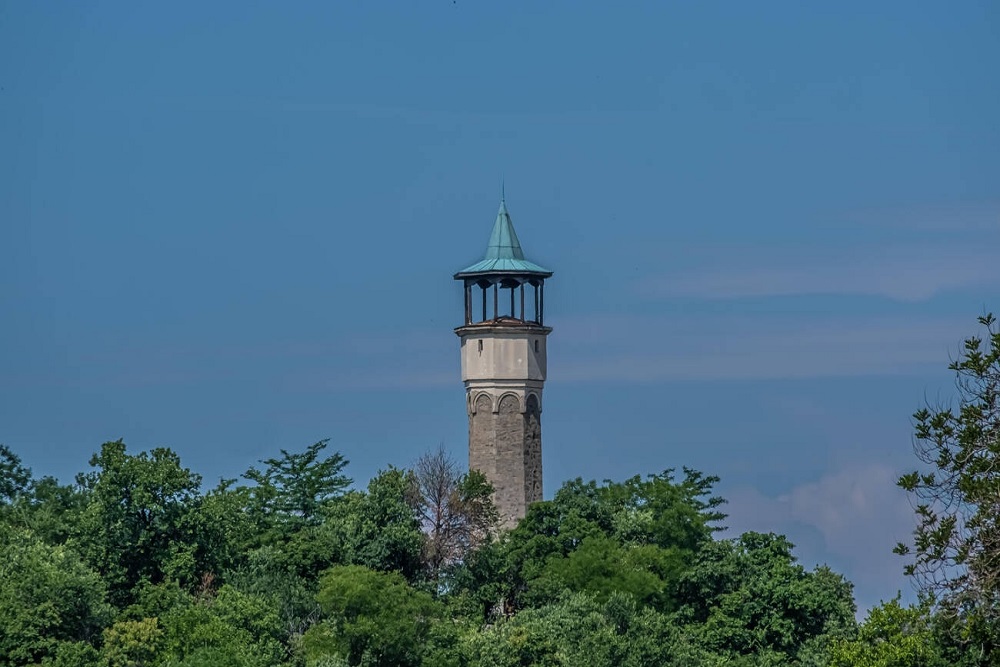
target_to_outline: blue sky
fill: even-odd
[[[988,3],[495,3],[460,1],[410,3],[1,3],[0,20],[0,438],[38,472],[68,479],[105,440],[123,437],[133,450],[169,445],[209,481],[237,475],[261,458],[329,437],[361,482],[389,463],[403,466],[439,443],[464,461],[467,429],[454,328],[462,319],[461,289],[450,275],[483,254],[504,178],[508,205],[528,257],[554,270],[545,305],[552,333],[543,433],[546,494],[573,477],[617,479],[687,465],[721,477],[732,527],[788,533],[806,565],[825,561],[854,580],[862,607],[909,588],[890,546],[909,532],[912,512],[892,480],[912,464],[909,415],[924,402],[952,395],[947,363],[984,309],[996,309],[1000,277],[999,11]]]

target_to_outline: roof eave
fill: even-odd
[[[453,274],[453,278],[457,280],[480,277],[515,276],[529,276],[543,278],[548,278],[552,276],[554,272],[550,271],[510,270],[489,270],[485,271],[461,271]]]

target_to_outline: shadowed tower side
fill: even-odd
[[[464,324],[454,330],[461,340],[462,378],[465,385],[469,425],[469,466],[484,473],[495,489],[494,499],[503,528],[513,527],[525,514],[529,504],[542,499],[542,465],[541,432],[542,391],[546,375],[546,341],[551,328],[544,326],[544,282],[552,272],[526,260],[505,204],[502,199],[484,259],[455,274],[454,279],[463,281],[465,308]]]

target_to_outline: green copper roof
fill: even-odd
[[[456,278],[471,275],[487,273],[528,273],[549,276],[552,272],[530,261],[526,260],[504,200],[501,200],[500,206],[487,248],[485,258],[455,274]]]

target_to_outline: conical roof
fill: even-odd
[[[545,277],[552,276],[552,272],[532,262],[526,260],[504,200],[502,199],[489,241],[484,259],[456,273],[454,278],[459,278],[482,274],[510,273],[519,274],[536,274]]]

